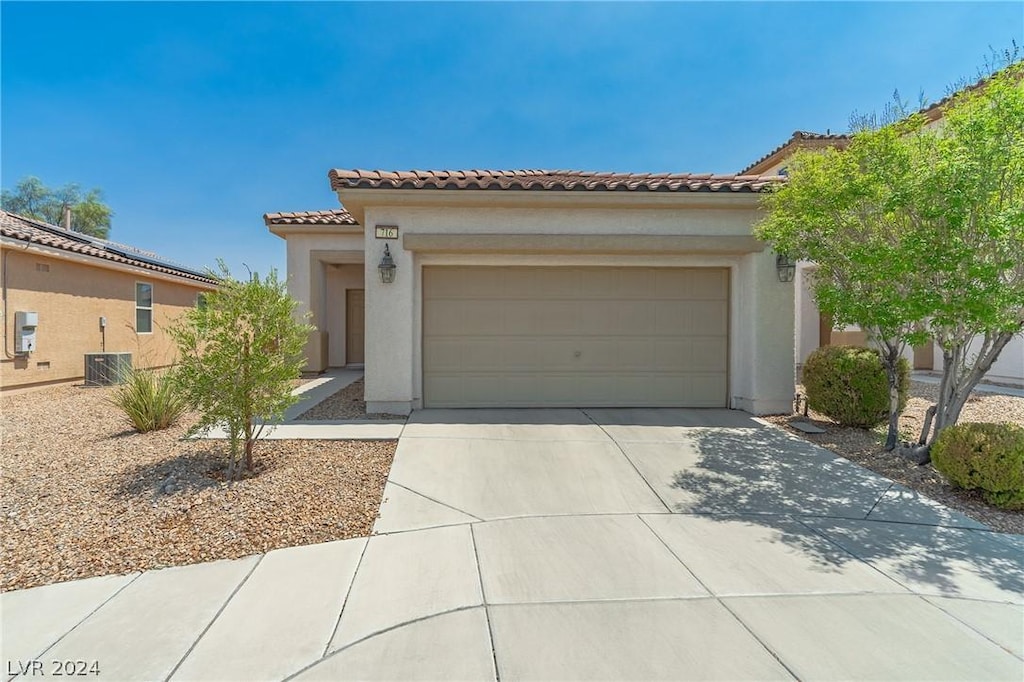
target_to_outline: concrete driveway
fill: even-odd
[[[1022,679],[1024,667],[1024,537],[998,534],[842,459],[738,412],[709,410],[440,410],[415,413],[402,433],[374,537],[281,550],[257,557],[37,588],[2,597],[5,660],[98,659],[106,679],[500,680],[807,679]]]

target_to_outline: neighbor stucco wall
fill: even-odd
[[[1006,345],[994,364],[983,379],[987,381],[1024,386],[1024,336],[1018,334]],[[941,350],[936,347],[934,358],[934,370],[942,371],[944,363]],[[976,352],[981,340],[976,338],[971,346],[972,352]]]
[[[371,410],[403,413],[422,406],[422,315],[421,274],[423,265],[527,265],[658,266],[667,267],[722,266],[730,268],[730,406],[760,414],[790,411],[793,390],[793,283],[779,283],[771,250],[752,253],[727,255],[695,254],[501,254],[414,253],[403,248],[401,239],[387,242],[398,268],[395,283],[383,285],[375,274],[386,241],[373,238],[375,224],[398,225],[401,234],[518,234],[749,235],[757,217],[756,208],[686,208],[628,209],[550,208],[541,209],[373,206],[366,209],[366,399]]]
[[[46,383],[78,380],[84,377],[84,353],[104,351],[99,319],[106,316],[105,352],[131,352],[134,367],[156,367],[171,364],[177,356],[173,341],[166,332],[167,326],[187,309],[195,305],[198,294],[210,287],[160,279],[141,269],[136,272],[116,271],[5,245],[0,260],[6,287],[6,308],[4,312],[5,354],[0,360],[0,384],[4,390]],[[15,315],[19,311],[38,312],[37,349],[29,356],[14,357]],[[135,285],[137,281],[153,285],[153,333],[135,334]]]

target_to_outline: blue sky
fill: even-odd
[[[992,46],[1000,49],[1024,38],[1024,3],[183,3],[1,3],[0,182],[7,189],[29,173],[52,185],[74,182],[103,189],[114,214],[112,237],[193,266],[207,266],[221,256],[238,275],[244,263],[256,271],[285,267],[285,243],[263,227],[262,213],[337,207],[325,175],[330,168],[569,168],[586,170],[736,172],[801,129],[846,132],[851,111],[880,109],[896,89],[915,102],[919,91],[936,100],[956,78],[973,76]]]

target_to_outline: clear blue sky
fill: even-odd
[[[83,4],[2,2],[1,182],[7,189],[29,173],[54,186],[72,181],[102,189],[115,212],[112,237],[193,266],[211,265],[222,256],[238,275],[244,262],[258,271],[285,267],[285,244],[262,225],[263,212],[337,207],[325,175],[330,168],[569,168],[586,170],[736,172],[801,129],[846,132],[850,111],[880,109],[896,89],[915,102],[919,91],[937,100],[958,77],[973,76],[991,47],[1002,48],[1024,38],[1024,3],[454,3],[87,3]]]

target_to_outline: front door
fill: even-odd
[[[346,293],[346,365],[364,364],[364,290],[358,290],[348,289]]]

